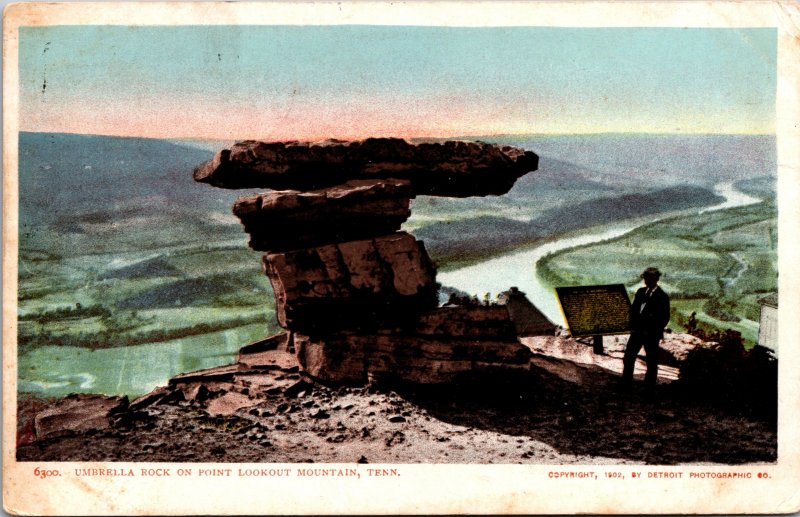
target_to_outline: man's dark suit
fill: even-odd
[[[627,344],[624,359],[623,381],[629,384],[632,380],[635,360],[643,345],[646,353],[647,371],[644,382],[649,386],[655,386],[657,379],[659,347],[659,343],[663,336],[663,331],[670,319],[670,306],[669,297],[658,285],[651,289],[642,286],[636,293],[629,314],[631,334]]]

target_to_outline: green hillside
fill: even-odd
[[[733,329],[741,332],[752,346],[757,340],[760,305],[757,300],[777,290],[777,212],[773,202],[762,203],[690,216],[677,217],[648,225],[620,238],[597,244],[572,249],[546,256],[538,265],[540,273],[553,285],[585,285],[615,283],[622,281],[631,286],[639,283],[638,275],[643,264],[657,266],[664,274],[660,282],[672,299],[673,316],[671,326],[677,329],[684,328],[690,313],[697,312],[697,320],[711,329]]]

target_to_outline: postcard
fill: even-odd
[[[794,1],[713,2],[241,2],[17,3],[5,7],[3,30],[3,502],[6,512],[25,515],[538,513],[572,514],[788,513],[800,510],[798,297],[800,162],[800,10]]]

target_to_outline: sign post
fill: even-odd
[[[603,339],[602,335],[594,335],[593,340],[593,353],[600,355],[604,354]]]

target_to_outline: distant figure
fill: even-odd
[[[697,328],[696,312],[692,312],[688,321],[686,328],[688,334],[693,334],[696,332]]]
[[[661,275],[658,269],[650,267],[646,269],[641,276],[644,281],[645,285],[636,292],[629,314],[631,333],[626,348],[622,381],[624,386],[628,387],[632,384],[634,365],[639,352],[644,345],[646,355],[647,370],[645,378],[645,386],[650,389],[654,388],[657,382],[659,343],[663,337],[664,329],[669,321],[670,315],[670,304],[668,295],[657,285]]]

